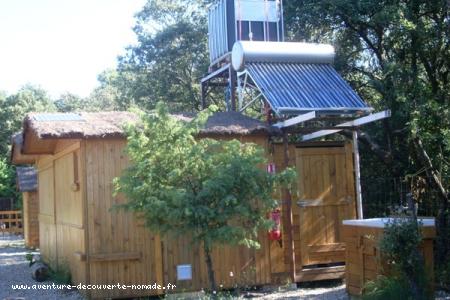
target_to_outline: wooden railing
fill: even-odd
[[[0,233],[4,234],[5,233],[11,233],[18,234],[23,233],[22,211],[18,210],[16,211],[0,211]]]

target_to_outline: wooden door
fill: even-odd
[[[352,153],[351,144],[344,145],[346,146],[296,148],[296,166],[299,177],[298,193],[299,197],[297,203],[293,204],[294,226],[298,228],[295,232],[295,250],[298,268],[309,265],[325,264],[345,261],[345,247],[341,237],[340,231],[342,220],[356,217]]]

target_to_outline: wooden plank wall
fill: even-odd
[[[213,251],[212,258],[217,286],[221,288],[230,288],[238,286],[249,286],[266,284],[270,283],[270,263],[268,254],[267,239],[261,239],[261,250],[249,249],[243,246],[216,246]],[[177,290],[199,290],[205,288],[209,288],[209,284],[204,252],[201,245],[194,245],[188,237],[171,238],[165,237],[162,246],[164,273],[164,282],[177,285]],[[182,264],[191,264],[192,270],[193,280],[181,281],[177,280],[176,266]]]
[[[89,257],[103,255],[106,259],[97,262],[91,259],[90,263],[90,283],[113,283],[136,284],[152,282],[159,282],[176,284],[179,288],[192,289],[201,289],[209,286],[202,247],[192,245],[188,237],[169,238],[165,237],[160,243],[157,236],[151,235],[132,214],[121,210],[113,212],[109,210],[114,204],[124,203],[125,199],[121,197],[112,197],[113,188],[112,184],[113,178],[120,176],[122,170],[128,165],[128,161],[123,152],[125,145],[125,140],[95,140],[86,142],[86,160],[89,243]],[[218,285],[225,287],[232,287],[237,284],[241,285],[260,284],[270,283],[270,267],[269,244],[266,233],[261,234],[261,250],[246,249],[245,247],[217,247],[213,253],[213,261]],[[193,281],[177,281],[176,267],[180,264],[191,264],[193,269]],[[108,261],[108,256],[115,254],[127,257],[134,253],[140,253],[140,259],[127,259]],[[267,138],[255,137],[246,140],[267,146]],[[121,296],[139,296],[138,292],[125,295],[122,291]],[[108,295],[95,294],[94,296],[119,296],[115,293]]]
[[[86,264],[78,259],[75,253],[85,253],[84,236],[84,224],[82,216],[83,199],[78,183],[82,175],[75,172],[80,166],[79,154],[80,152],[80,143],[75,141],[64,141],[56,148],[59,150],[55,155],[47,156],[43,156],[37,161],[38,173],[38,181],[40,197],[39,213],[40,231],[40,246],[41,254],[44,260],[49,263],[52,268],[69,269],[72,275],[72,281],[77,284],[86,282],[85,272]]]
[[[137,284],[162,283],[162,260],[157,257],[161,251],[159,239],[148,231],[131,212],[126,212],[122,210],[110,210],[114,205],[124,203],[126,199],[122,196],[113,197],[113,179],[121,175],[122,171],[129,163],[124,151],[126,139],[111,140],[85,140],[85,159],[87,210],[88,229],[87,242],[89,250],[87,256],[89,267],[89,284],[114,284],[119,283],[127,285]],[[121,290],[116,289],[111,291],[105,290],[92,292],[92,297],[131,297],[159,293],[163,291],[153,291]]]
[[[39,223],[38,219],[39,209],[39,199],[37,190],[32,192],[26,192],[22,193],[23,199],[23,211],[24,237],[26,246],[32,248],[39,248]]]

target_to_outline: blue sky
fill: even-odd
[[[38,85],[49,91],[51,96],[56,97],[60,94],[68,91],[86,97],[97,84],[97,75],[103,70],[115,67],[117,55],[123,54],[127,45],[135,43],[136,39],[132,29],[134,22],[134,14],[144,6],[146,0],[0,0],[0,89],[9,93],[13,93],[23,85],[27,83]]]

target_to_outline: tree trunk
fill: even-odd
[[[426,169],[427,176],[432,185],[437,189],[439,197],[441,200],[437,217],[436,228],[437,226],[437,237],[436,241],[438,246],[436,247],[437,253],[437,263],[441,263],[445,262],[450,251],[449,238],[448,236],[450,232],[448,218],[449,196],[448,192],[442,183],[438,170],[434,167],[430,158],[424,147],[419,137],[414,137],[413,142],[417,158]]]
[[[214,273],[212,260],[211,253],[211,249],[209,245],[204,241],[203,243],[204,247],[205,256],[206,266],[207,264],[208,277],[210,285],[211,291],[212,293],[217,292],[217,287],[216,285]]]
[[[430,178],[431,184],[435,186],[439,193],[439,197],[445,202],[448,202],[448,197],[447,192],[440,179],[439,173],[437,169],[433,165],[431,160],[423,145],[421,140],[416,136],[413,140],[416,152],[416,155],[420,162],[426,169],[427,176]]]

